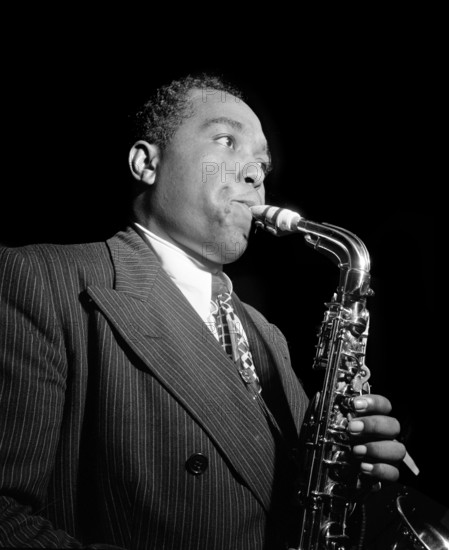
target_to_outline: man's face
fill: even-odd
[[[238,258],[246,249],[252,218],[249,206],[265,202],[264,173],[269,162],[266,140],[259,120],[251,109],[242,101],[229,94],[216,91],[192,90],[190,94],[194,114],[183,121],[162,155],[151,201],[151,216],[148,228],[204,260],[218,264],[230,263]]]

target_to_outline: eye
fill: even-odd
[[[224,135],[217,138],[216,137],[216,141],[229,148],[231,148],[233,149],[235,145],[235,142],[233,137],[229,135]]]

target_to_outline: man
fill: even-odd
[[[264,203],[264,178],[270,163],[269,149],[259,119],[235,91],[213,77],[187,78],[164,88],[137,115],[129,165],[135,182],[130,226],[104,243],[63,246],[42,245],[2,250],[0,279],[2,303],[0,474],[0,545],[69,548],[112,544],[122,548],[235,550],[284,548],[298,523],[293,501],[298,435],[308,401],[291,367],[285,338],[255,310],[233,296],[235,322],[243,326],[255,371],[249,370],[250,381],[244,381],[216,337],[219,323],[211,314],[212,284],[218,277],[228,292],[233,285],[222,271],[223,264],[237,260],[246,248],[252,220],[250,206]],[[397,464],[406,452],[395,439],[400,427],[389,414],[389,400],[373,395],[355,402],[360,417],[349,424],[362,476],[374,481],[397,479]]]

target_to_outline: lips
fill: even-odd
[[[253,217],[250,207],[254,204],[254,201],[238,200],[234,200],[230,203],[236,206],[235,212],[238,212],[238,216],[242,221],[244,220],[246,230],[249,230]]]
[[[238,205],[236,210],[242,213],[239,216],[242,216],[245,221],[245,228],[249,230],[252,222],[253,216],[251,211],[251,207],[254,206],[260,205],[260,201],[247,197],[240,198],[235,198],[230,201],[232,205]]]
[[[259,204],[261,203],[253,199],[233,199],[232,202],[235,202],[240,203],[247,206],[249,208],[253,206],[261,205]]]
[[[252,218],[252,214],[250,208],[250,204],[246,202],[234,200],[230,203],[237,205],[238,209],[245,213],[245,217],[247,215]]]

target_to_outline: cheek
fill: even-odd
[[[175,212],[179,215],[182,211],[190,211],[198,200],[196,194],[198,186],[195,186],[195,180],[193,179],[188,167],[184,167],[184,169],[177,164],[173,163],[174,164],[164,171],[163,177],[160,181],[160,195],[162,199],[162,205],[168,215],[171,212]]]
[[[228,227],[234,223],[235,209],[233,209],[230,199],[232,195],[230,187],[224,187],[211,189],[204,195],[205,201],[205,207],[209,216],[214,223],[222,227]]]
[[[229,199],[232,195],[232,187],[223,181],[222,167],[219,159],[212,155],[198,155],[191,151],[191,155],[184,154],[180,157],[168,159],[163,173],[162,206],[165,211],[165,215],[178,220],[182,219],[191,229],[203,233],[209,231],[216,232],[218,228],[223,228],[232,225],[232,218],[233,214]]]

